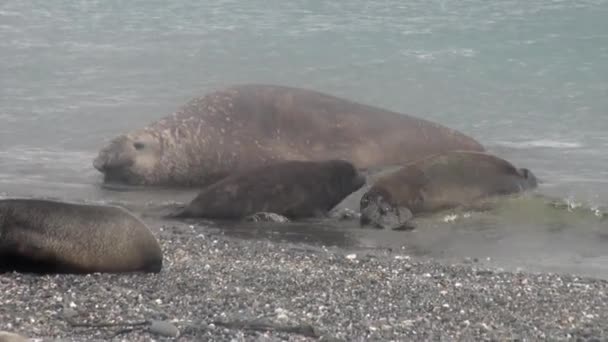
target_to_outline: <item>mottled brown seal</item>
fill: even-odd
[[[281,161],[231,175],[203,189],[199,195],[185,208],[170,217],[195,217],[213,219],[241,219],[259,212],[270,212],[285,216],[290,219],[323,216],[344,198],[364,185],[365,177],[359,173],[350,162],[339,160],[329,160],[327,161]]]
[[[263,165],[280,160],[319,160],[340,159],[350,161],[360,170],[376,166],[400,164],[433,154],[457,149],[462,150],[484,151],[483,147],[475,140],[457,131],[426,120],[347,100],[311,90],[283,86],[256,84],[243,84],[215,91],[201,98],[194,98],[173,114],[150,124],[142,129],[118,136],[101,149],[92,165],[104,174],[105,183],[172,186],[207,185],[234,172]]]
[[[409,164],[377,180],[360,200],[361,224],[371,224],[377,227],[395,229],[406,228],[410,219],[415,215],[422,213],[430,213],[461,206],[474,205],[476,201],[492,196],[512,194],[537,187],[537,179],[529,169],[514,167],[510,162],[488,153],[464,151],[453,151],[432,156]]]
[[[145,224],[125,210],[120,207],[69,203],[57,201],[36,199],[2,199],[0,203],[0,270],[13,270],[29,272],[54,273],[87,273],[102,272],[107,273],[140,272],[160,272],[162,265],[162,253],[157,240]]]

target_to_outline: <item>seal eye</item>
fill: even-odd
[[[146,146],[142,143],[140,142],[137,142],[133,143],[134,148],[137,150],[141,150]]]

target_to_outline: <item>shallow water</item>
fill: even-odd
[[[334,2],[306,1],[184,1],[167,3],[159,1],[57,1],[5,0],[0,5],[0,194],[6,196],[48,196],[70,200],[119,203],[135,208],[167,202],[185,202],[193,195],[169,190],[115,191],[99,188],[100,175],[90,166],[98,148],[111,137],[167,115],[190,98],[236,82],[265,82],[307,87],[436,121],[472,135],[493,151],[519,165],[532,169],[543,182],[538,192],[590,205],[608,206],[608,78],[608,0],[404,1],[395,0]],[[529,213],[521,214],[505,213],[446,224],[440,218],[412,232],[359,231],[335,226],[326,229],[345,230],[357,244],[372,247],[405,244],[418,253],[435,257],[489,257],[506,260],[504,264],[561,269],[607,276],[605,239],[606,223],[590,217],[543,212],[544,220]],[[314,241],[314,233],[301,232]]]

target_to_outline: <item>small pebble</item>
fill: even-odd
[[[75,310],[71,308],[67,308],[63,310],[63,315],[64,317],[69,319],[78,316],[78,312]]]
[[[150,326],[149,329],[150,332],[161,336],[172,337],[176,337],[179,335],[179,331],[177,327],[171,323],[166,321],[153,321]]]

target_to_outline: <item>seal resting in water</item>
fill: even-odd
[[[537,187],[537,179],[531,171],[525,168],[516,168],[510,162],[488,153],[464,151],[451,151],[410,163],[395,171],[378,179],[360,199],[361,225],[371,224],[380,228],[405,229],[415,214],[431,213],[460,206],[475,205],[476,201],[492,196],[513,194]]]
[[[154,122],[143,128],[116,137],[100,150],[92,165],[104,175],[104,183],[164,186],[203,186],[208,185],[232,173],[282,160],[299,160],[312,161],[339,159],[350,161],[360,170],[375,166],[400,164],[434,154],[456,149],[463,150],[484,151],[483,147],[474,139],[454,130],[426,120],[354,102],[311,90],[283,86],[256,84],[243,84],[215,91],[201,98],[195,98],[183,106],[174,114]]]
[[[105,273],[142,272],[160,272],[162,265],[162,252],[156,239],[145,224],[125,210],[119,207],[78,204],[47,200],[33,199],[2,199],[0,203],[0,270],[11,270],[40,273],[88,273],[101,272]]]
[[[205,188],[201,192],[187,207],[168,217],[194,217],[212,219],[240,219],[261,212],[268,212],[282,215],[290,219],[323,216],[344,198],[364,185],[365,177],[359,173],[350,162],[339,160],[329,160],[327,161],[281,161],[231,175]]]

